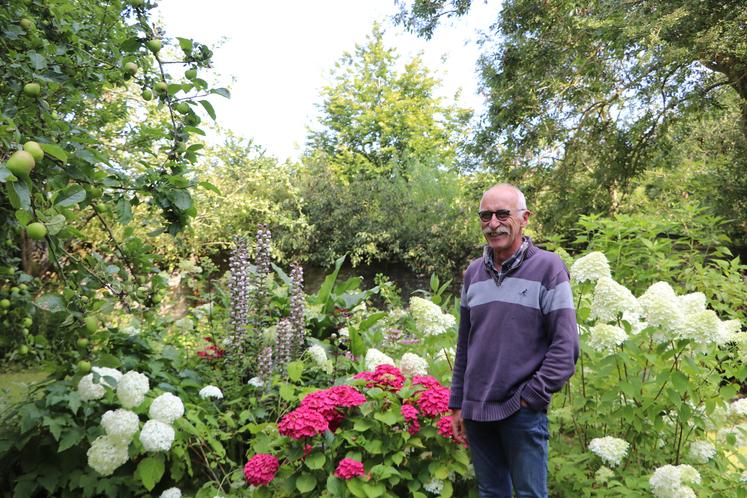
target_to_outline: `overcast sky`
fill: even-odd
[[[477,42],[479,30],[486,29],[497,16],[499,2],[476,2],[468,16],[441,25],[431,41],[417,38],[392,25],[388,18],[397,10],[392,0],[246,0],[161,0],[157,13],[163,23],[169,37],[188,37],[215,47],[214,82],[231,89],[232,97],[229,101],[217,97],[213,99],[220,125],[255,141],[281,160],[298,157],[304,144],[307,126],[314,122],[320,97],[320,89],[330,81],[329,74],[335,63],[345,51],[353,51],[356,44],[363,44],[375,21],[379,21],[385,29],[385,45],[396,47],[402,59],[407,60],[422,50],[424,63],[443,80],[443,95],[453,95],[460,88],[462,95],[458,102],[464,107],[479,108],[482,101],[477,95],[477,81],[474,70],[478,54]]]

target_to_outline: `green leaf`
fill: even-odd
[[[139,49],[141,45],[140,40],[136,37],[132,37],[123,41],[120,45],[121,49],[126,52],[134,52]]]
[[[48,294],[44,294],[35,299],[34,305],[43,310],[53,313],[64,311],[66,308],[62,296],[57,294],[49,293]]]
[[[347,489],[357,498],[368,498],[364,489],[365,484],[360,478],[356,477],[348,480],[346,482]]]
[[[305,461],[305,465],[309,468],[314,470],[321,469],[324,465],[326,461],[326,458],[323,452],[315,451],[306,457]]]
[[[47,66],[47,61],[45,57],[33,51],[28,53],[28,55],[31,67],[35,70],[38,71],[45,69]]]
[[[28,211],[20,209],[15,211],[15,216],[19,223],[23,226],[28,225],[33,219],[33,215]]]
[[[180,46],[185,53],[188,53],[192,51],[193,45],[193,41],[189,39],[185,38],[177,37]]]
[[[30,191],[26,181],[18,181],[6,184],[9,198],[12,206],[16,209],[21,209],[30,210],[31,207],[30,202]]]
[[[66,188],[59,192],[55,205],[59,206],[68,207],[76,205],[86,199],[86,191],[79,185],[73,185]]]
[[[282,399],[286,401],[295,401],[295,389],[293,385],[287,383],[283,383],[279,389],[279,394]]]
[[[155,456],[151,456],[144,459],[138,464],[136,473],[138,474],[145,488],[149,491],[151,491],[161,479],[165,470],[163,459],[160,455]]]
[[[216,119],[216,114],[214,109],[212,105],[209,101],[205,100],[198,101],[203,107],[210,117],[215,121]]]
[[[687,389],[688,385],[688,379],[685,375],[678,371],[674,371],[671,376],[671,380],[676,389],[681,393],[685,393]]]
[[[66,432],[60,441],[58,448],[58,453],[62,452],[77,444],[82,440],[85,435],[84,431],[80,427],[75,426]]]
[[[57,145],[53,144],[47,144],[41,143],[40,145],[44,152],[48,154],[57,159],[63,163],[67,163],[68,156],[66,152],[62,148]]]
[[[302,361],[292,361],[287,366],[288,376],[291,381],[296,382],[300,380],[304,370],[304,365]]]
[[[130,202],[125,196],[121,196],[117,201],[115,209],[116,214],[119,221],[123,225],[127,225],[131,221],[133,217]]]
[[[183,211],[189,209],[192,205],[192,199],[190,193],[186,190],[174,190],[169,192],[168,196],[169,198],[177,208]]]
[[[230,98],[230,92],[228,89],[224,88],[215,88],[211,90],[211,93],[217,94],[222,96],[226,98]]]
[[[363,488],[367,498],[376,498],[385,494],[386,492],[386,488],[384,484],[380,482],[373,483],[369,481],[369,482],[365,483]]]
[[[374,414],[374,418],[386,424],[387,425],[391,426],[402,420],[402,416],[397,412],[394,409],[390,409],[385,412],[377,412]]]
[[[296,487],[300,493],[307,493],[311,491],[315,488],[317,483],[315,478],[311,475],[303,474],[296,479]]]
[[[46,220],[45,225],[48,231],[49,235],[56,235],[65,227],[66,219],[63,215],[58,214]]]
[[[9,177],[14,176],[5,166],[0,166],[0,182],[6,182],[6,181]]]

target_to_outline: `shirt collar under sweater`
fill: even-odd
[[[522,236],[522,244],[516,252],[501,265],[500,269],[497,269],[494,264],[492,249],[486,244],[484,248],[483,261],[488,272],[497,284],[499,286],[503,278],[507,273],[521,265],[531,240],[528,236]]]

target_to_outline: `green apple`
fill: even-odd
[[[76,342],[77,346],[82,349],[87,347],[89,343],[89,341],[87,338],[83,337],[79,337]]]
[[[33,27],[34,23],[30,19],[24,18],[22,19],[21,19],[19,23],[22,28],[26,31],[30,31]]]
[[[6,299],[2,299],[1,301],[0,299],[0,308],[6,309],[10,308],[11,304],[10,300]]]
[[[77,369],[79,373],[86,374],[90,372],[91,370],[91,364],[89,361],[85,360],[80,360],[77,364]]]
[[[185,77],[191,80],[197,77],[197,71],[194,69],[189,69],[184,72]]]
[[[155,84],[154,88],[157,94],[166,94],[168,91],[168,86],[165,82],[161,81],[160,81]]]
[[[23,145],[23,149],[31,154],[36,163],[40,161],[44,158],[44,151],[37,142],[33,141],[28,141]]]
[[[181,102],[175,105],[175,110],[182,114],[186,114],[190,112],[190,105],[185,102]]]
[[[25,344],[19,346],[18,351],[20,354],[25,356],[26,355],[29,353],[29,347]]]
[[[159,52],[162,46],[162,43],[160,39],[151,39],[147,41],[146,45],[149,50],[155,54]]]
[[[42,240],[47,234],[47,229],[44,224],[39,222],[30,223],[26,228],[27,235],[34,240]]]
[[[137,73],[138,69],[138,65],[136,63],[132,62],[128,62],[124,64],[124,69],[129,75],[133,76]]]
[[[86,316],[84,319],[85,329],[90,333],[95,333],[99,328],[99,322],[97,318],[93,316]]]
[[[27,317],[23,319],[22,323],[23,327],[25,327],[27,328],[32,326],[33,322],[32,318],[28,317]]]
[[[142,98],[146,101],[148,101],[152,100],[153,96],[152,92],[148,89],[144,89],[141,94]]]
[[[27,151],[17,151],[11,155],[6,164],[7,168],[17,177],[23,177],[28,176],[35,165],[35,161],[33,155]]]
[[[39,97],[41,92],[41,88],[39,83],[31,82],[33,83],[28,83],[24,86],[23,91],[27,96],[32,97]]]

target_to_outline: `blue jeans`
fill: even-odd
[[[483,422],[464,420],[469,445],[479,489],[479,498],[512,498],[512,488],[517,498],[547,498],[547,476],[549,431],[546,413],[533,410],[527,407],[523,407],[505,420],[490,422]]]

